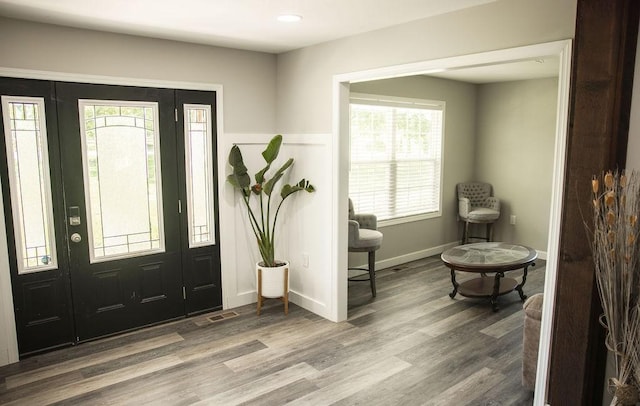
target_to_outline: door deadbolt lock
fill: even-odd
[[[74,226],[78,226],[82,223],[81,222],[79,207],[77,206],[73,206],[69,207],[68,212],[69,225]]]
[[[82,239],[81,235],[77,233],[73,233],[70,238],[72,242],[77,243],[79,243]]]

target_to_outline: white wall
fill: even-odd
[[[499,241],[510,241],[523,243],[539,251],[546,251],[548,242],[555,140],[558,87],[558,78],[551,78],[479,85],[478,97],[477,148],[475,166],[475,179],[491,183],[494,188],[494,194],[501,199],[501,216],[494,228],[494,240]],[[516,225],[510,225],[510,215],[516,215]]]

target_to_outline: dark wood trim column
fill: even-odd
[[[590,218],[590,178],[605,169],[624,168],[627,143],[640,2],[633,0],[578,0],[570,102],[567,161],[556,297],[549,377],[548,403],[552,406],[567,405],[601,405],[606,354],[604,343],[604,331],[598,323],[598,318],[602,312],[596,287],[590,249],[583,221]]]

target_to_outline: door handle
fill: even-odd
[[[80,234],[76,233],[73,233],[70,238],[72,242],[77,243],[81,242],[82,238]]]

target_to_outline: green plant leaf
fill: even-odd
[[[240,188],[240,186],[237,181],[236,177],[232,174],[231,174],[226,177],[227,181],[233,186],[237,188]]]
[[[245,166],[241,152],[237,145],[233,145],[230,151],[228,159],[230,165],[232,166],[233,170],[232,174],[227,177],[227,180],[235,187],[243,189],[248,188],[250,184],[250,178],[247,172],[247,167]]]
[[[270,163],[266,165],[262,170],[255,174],[255,179],[256,183],[260,184],[264,183],[265,180],[264,175],[270,168],[271,164]]]
[[[235,168],[244,168],[245,173],[246,171],[246,167],[244,164],[242,154],[238,146],[234,144],[231,149],[229,155],[228,160],[230,165]]]
[[[274,174],[273,177],[264,184],[264,191],[267,196],[271,196],[271,194],[275,185],[282,177],[287,169],[292,166],[293,162],[294,162],[293,158],[289,158]]]
[[[270,141],[266,148],[262,153],[264,160],[270,165],[277,157],[279,153],[280,147],[282,143],[282,135],[278,134],[273,137]]]
[[[283,200],[292,194],[304,190],[309,193],[313,193],[315,191],[315,187],[309,183],[310,182],[303,178],[298,184],[292,186],[288,184],[284,185],[281,191],[281,197]]]
[[[265,174],[270,168],[273,161],[277,158],[282,142],[282,135],[275,135],[270,141],[266,148],[262,153],[262,155],[267,164],[262,170],[255,174],[255,182],[261,184],[265,182]]]

